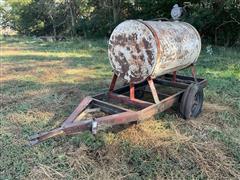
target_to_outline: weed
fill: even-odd
[[[229,151],[236,160],[237,163],[240,164],[240,144],[234,140],[231,136],[227,135],[224,133],[220,131],[214,130],[210,132],[210,134],[212,138],[217,140],[218,141],[223,142],[228,149]]]
[[[160,157],[155,153],[148,149],[145,149],[141,147],[136,147],[126,146],[126,144],[125,143],[124,151],[127,161],[127,162],[132,169],[133,172],[137,173],[138,178],[139,177],[146,178],[152,178],[157,175],[157,169],[159,168],[160,162]]]
[[[95,136],[90,132],[87,131],[85,132],[80,135],[76,136],[71,139],[71,141],[75,146],[80,147],[83,142],[90,150],[96,150],[102,147],[103,145],[104,147],[104,142],[101,136]]]

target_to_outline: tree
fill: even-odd
[[[114,28],[120,22],[127,19],[138,19],[149,20],[159,18],[170,18],[170,12],[172,7],[176,2],[176,0],[92,0],[6,0],[0,5],[1,17],[1,26],[9,26],[22,34],[31,35],[48,35],[50,34],[56,37],[59,34],[73,37],[78,36],[109,36]],[[195,26],[200,33],[204,41],[218,45],[232,46],[238,42],[240,35],[240,4],[239,0],[192,0],[191,2],[192,6],[188,8],[188,14],[183,20],[190,23]],[[178,2],[181,7],[185,0],[179,0]]]

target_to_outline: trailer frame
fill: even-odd
[[[116,83],[118,78],[117,74],[113,74],[112,80],[110,85],[108,91],[94,96],[92,97],[88,96],[84,98],[68,118],[64,121],[60,127],[49,131],[48,132],[38,133],[30,138],[30,145],[34,145],[53,137],[64,135],[71,135],[80,133],[87,130],[92,131],[93,134],[96,134],[99,127],[104,126],[110,126],[129,123],[138,121],[142,121],[150,118],[156,114],[160,113],[170,108],[176,104],[179,104],[182,96],[188,87],[193,83],[197,83],[200,88],[204,88],[207,84],[207,80],[202,78],[196,78],[195,66],[191,64],[192,76],[188,76],[178,75],[176,71],[171,74],[166,74],[156,78],[149,77],[142,82],[135,84],[131,83],[122,87],[115,89]],[[85,120],[84,119],[76,121],[76,119],[87,109],[93,111],[97,109],[109,115]],[[137,92],[150,94],[153,97],[148,99],[138,98]],[[159,88],[155,86],[169,87],[175,91],[174,93],[163,93],[163,88]],[[124,107],[126,106],[131,106],[135,109]],[[116,104],[117,103],[123,104],[121,106]]]

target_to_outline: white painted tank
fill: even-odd
[[[201,40],[199,34],[195,28],[188,23],[176,21],[175,22],[165,21],[149,21],[131,20],[127,20],[118,25],[113,31],[109,40],[109,46],[108,51],[109,59],[115,73],[120,77],[129,82],[136,83],[144,80],[150,76],[153,78],[168,73],[182,69],[196,62],[201,50]]]

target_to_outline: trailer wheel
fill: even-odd
[[[204,99],[203,88],[201,88],[198,84],[194,83],[190,85],[189,86],[185,92],[184,93],[181,99],[180,109],[180,113],[181,113],[184,119],[196,118],[201,112],[202,111],[203,99]]]

